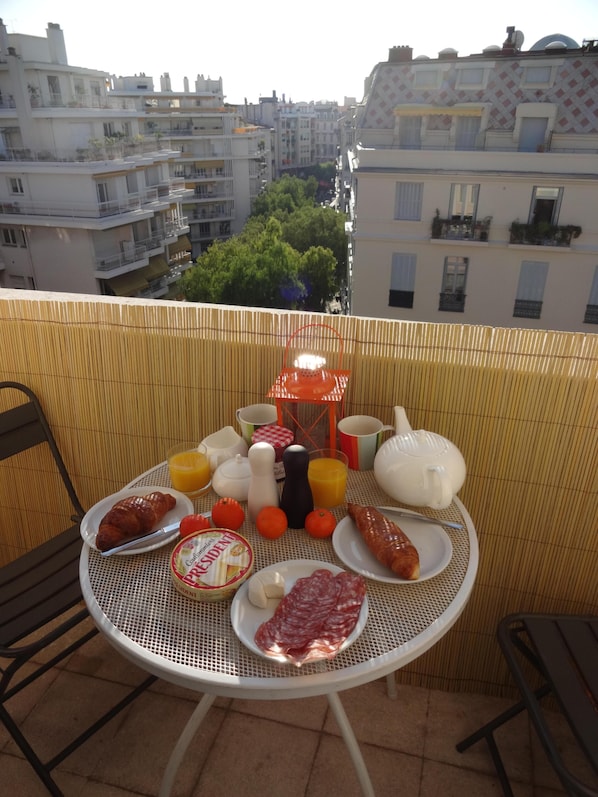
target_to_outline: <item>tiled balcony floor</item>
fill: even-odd
[[[361,797],[355,772],[325,696],[296,701],[262,702],[218,699],[195,737],[175,783],[172,797],[335,797]],[[484,742],[461,754],[455,751],[455,743],[512,702],[508,700],[400,686],[397,700],[388,699],[383,679],[340,694],[360,745],[378,797],[488,797],[502,794]],[[196,694],[158,680],[147,692],[59,766],[54,775],[67,797],[124,797],[157,795],[169,754],[197,700]],[[143,674],[97,636],[58,670],[53,670],[9,704],[12,711],[39,750],[50,756],[55,749],[54,740],[75,732],[93,711],[95,717],[129,685],[142,681]],[[524,715],[519,716],[497,735],[516,797],[554,797],[563,793]],[[4,729],[0,725],[0,796],[44,797],[47,793]]]

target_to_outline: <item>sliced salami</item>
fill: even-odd
[[[273,617],[260,625],[255,635],[255,644],[268,655],[284,658],[298,666],[312,660],[324,658],[329,659],[333,658],[356,625],[366,592],[365,580],[360,575],[344,572],[335,575],[330,571],[322,568],[315,571],[308,577],[298,579],[292,589],[280,602]]]

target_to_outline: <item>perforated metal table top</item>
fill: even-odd
[[[395,585],[367,579],[368,617],[363,633],[333,660],[310,663],[301,667],[271,661],[252,652],[237,638],[230,621],[231,600],[208,604],[192,600],[179,593],[172,583],[168,559],[175,542],[148,553],[105,558],[85,544],[82,549],[80,575],[84,599],[96,624],[118,650],[139,666],[171,682],[201,691],[227,696],[276,699],[322,694],[346,689],[386,675],[418,657],[448,631],[460,615],[472,591],[478,564],[478,541],[470,516],[457,498],[446,510],[416,509],[439,520],[463,523],[464,531],[445,528],[454,548],[449,564],[438,576],[419,583]],[[289,530],[275,542],[262,539],[248,519],[239,530],[254,546],[256,569],[287,560],[310,559],[328,562],[347,569],[336,555],[330,539],[312,539],[304,530]],[[376,506],[400,506],[378,487],[372,471],[349,471],[346,497],[349,502]],[[132,486],[170,486],[167,464],[162,463],[128,484]],[[217,496],[211,492],[193,501],[198,512],[209,511]],[[347,514],[343,507],[334,510],[339,520]]]

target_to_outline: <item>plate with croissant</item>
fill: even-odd
[[[338,523],[332,538],[333,549],[346,566],[366,577],[378,581],[394,584],[413,584],[433,578],[446,568],[452,558],[452,542],[443,528],[434,524],[423,524],[408,517],[401,517],[399,525],[393,521],[393,513],[385,513],[384,507],[363,506],[348,503],[348,515]]]
[[[121,545],[129,540],[147,535],[156,530],[179,521],[185,516],[194,512],[193,504],[187,496],[171,488],[163,487],[145,486],[125,489],[101,500],[88,511],[81,522],[81,535],[85,543],[97,550],[106,551]],[[123,555],[147,552],[170,542],[178,536],[178,529],[174,529],[172,533],[144,543],[143,538],[135,545],[115,555]]]

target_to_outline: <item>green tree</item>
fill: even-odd
[[[313,178],[302,180],[296,177],[286,175],[279,180],[275,181],[256,197],[253,204],[252,216],[270,216],[275,215],[279,218],[283,218],[290,213],[305,205],[313,205],[317,187],[317,181]]]
[[[292,176],[286,176],[272,184],[255,199],[253,212],[241,233],[223,242],[216,242],[197,259],[197,265],[186,272],[179,283],[187,301],[194,301],[287,309],[303,309],[322,312],[344,283],[346,270],[346,242],[343,216],[314,202],[319,184],[314,175],[305,180]]]
[[[347,245],[344,216],[327,207],[305,205],[289,216],[282,223],[282,230],[284,239],[301,253],[305,252],[312,246],[319,246],[329,248],[336,259],[336,289],[340,288],[346,278],[346,251]]]
[[[297,309],[305,296],[305,288],[299,277],[300,254],[287,243],[283,241],[280,223],[275,219],[269,219],[265,227],[253,241],[248,241],[237,235],[225,242],[216,243],[197,259],[197,265],[186,272],[181,281],[181,286],[187,300],[192,301],[290,309]]]
[[[301,257],[299,268],[299,276],[306,293],[302,303],[303,309],[310,311],[325,312],[327,303],[334,294],[337,288],[336,271],[336,260],[330,249],[318,246],[309,248]]]

